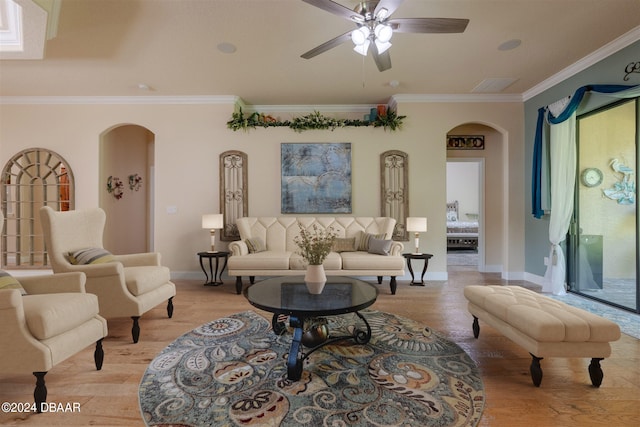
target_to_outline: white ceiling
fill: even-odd
[[[353,23],[298,0],[49,0],[59,12],[56,35],[45,43],[44,59],[38,60],[9,60],[0,53],[0,96],[217,96],[232,95],[241,97],[247,104],[268,105],[375,104],[386,102],[393,95],[467,95],[482,83],[488,90],[520,99],[549,79],[586,57],[598,58],[593,52],[614,51],[640,39],[640,0],[407,0],[393,13],[394,18],[421,17],[467,18],[471,21],[463,34],[393,34],[391,53],[392,69],[380,73],[370,56],[366,58],[354,53],[349,42],[309,60],[299,58],[302,53],[355,27]],[[521,40],[520,46],[511,50],[500,50],[499,45],[515,39]],[[217,47],[220,43],[231,43],[238,49],[233,53],[222,53]],[[513,83],[500,92],[493,84],[511,78]],[[352,8],[358,3],[353,0],[338,0],[340,4]],[[397,88],[390,85],[391,80],[399,82]]]

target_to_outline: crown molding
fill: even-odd
[[[224,104],[235,105],[240,98],[232,95],[217,95],[215,96],[8,96],[0,97],[0,104],[13,105],[112,105],[116,104],[121,105],[139,105],[143,104],[150,105],[201,105],[205,104],[214,105],[222,105]]]
[[[526,101],[536,96],[593,65],[632,44],[640,40],[640,26],[638,26],[583,58],[533,87],[523,93],[523,101]]]
[[[365,104],[357,104],[331,105],[327,104],[321,105],[255,105],[239,104],[245,112],[257,112],[282,113],[292,112],[299,113],[312,113],[316,111],[320,111],[326,113],[369,113],[373,107],[375,109],[377,104],[373,105]]]
[[[510,102],[519,103],[523,102],[522,95],[518,94],[399,94],[393,95],[390,105],[396,105],[400,103],[468,103],[479,102],[484,103],[488,102],[503,103],[508,103]]]

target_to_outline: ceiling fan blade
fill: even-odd
[[[380,54],[378,52],[377,47],[373,42],[371,51],[373,58],[380,72],[386,71],[391,68],[391,62],[390,55],[388,50]]]
[[[309,59],[314,57],[331,49],[351,39],[351,30],[326,42],[316,47],[301,55],[301,57],[305,59]]]
[[[391,15],[403,2],[405,0],[380,0],[376,7],[374,12],[374,16],[383,8],[387,9],[387,17]]]
[[[352,10],[348,8],[330,0],[302,0],[309,4],[324,10],[335,15],[340,16],[351,21],[353,16],[360,16]]]
[[[392,19],[388,21],[395,32],[410,33],[460,33],[464,32],[469,22],[469,19],[443,18],[400,18],[396,19]]]

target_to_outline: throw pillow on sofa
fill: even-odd
[[[361,231],[359,235],[360,237],[359,242],[357,246],[357,250],[360,251],[368,251],[370,239],[374,238],[379,239],[384,239],[385,236],[383,232],[383,234],[374,234],[363,232]]]
[[[0,269],[0,289],[19,289],[22,295],[26,295],[27,293],[18,280],[5,271]]]
[[[350,238],[335,238],[332,248],[332,251],[337,252],[351,252],[356,251],[356,237]]]
[[[391,247],[392,243],[392,240],[388,240],[373,238],[369,239],[369,246],[368,253],[389,256]]]
[[[248,247],[249,253],[256,253],[266,251],[266,246],[264,241],[259,237],[255,237],[247,239],[246,240],[245,242],[247,246]]]
[[[102,248],[85,248],[68,253],[68,258],[71,264],[79,265],[96,264],[107,263],[115,261],[114,256],[108,251]]]

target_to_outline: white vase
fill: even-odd
[[[323,265],[308,265],[306,271],[304,279],[308,290],[310,294],[321,294],[326,282],[326,277]]]

